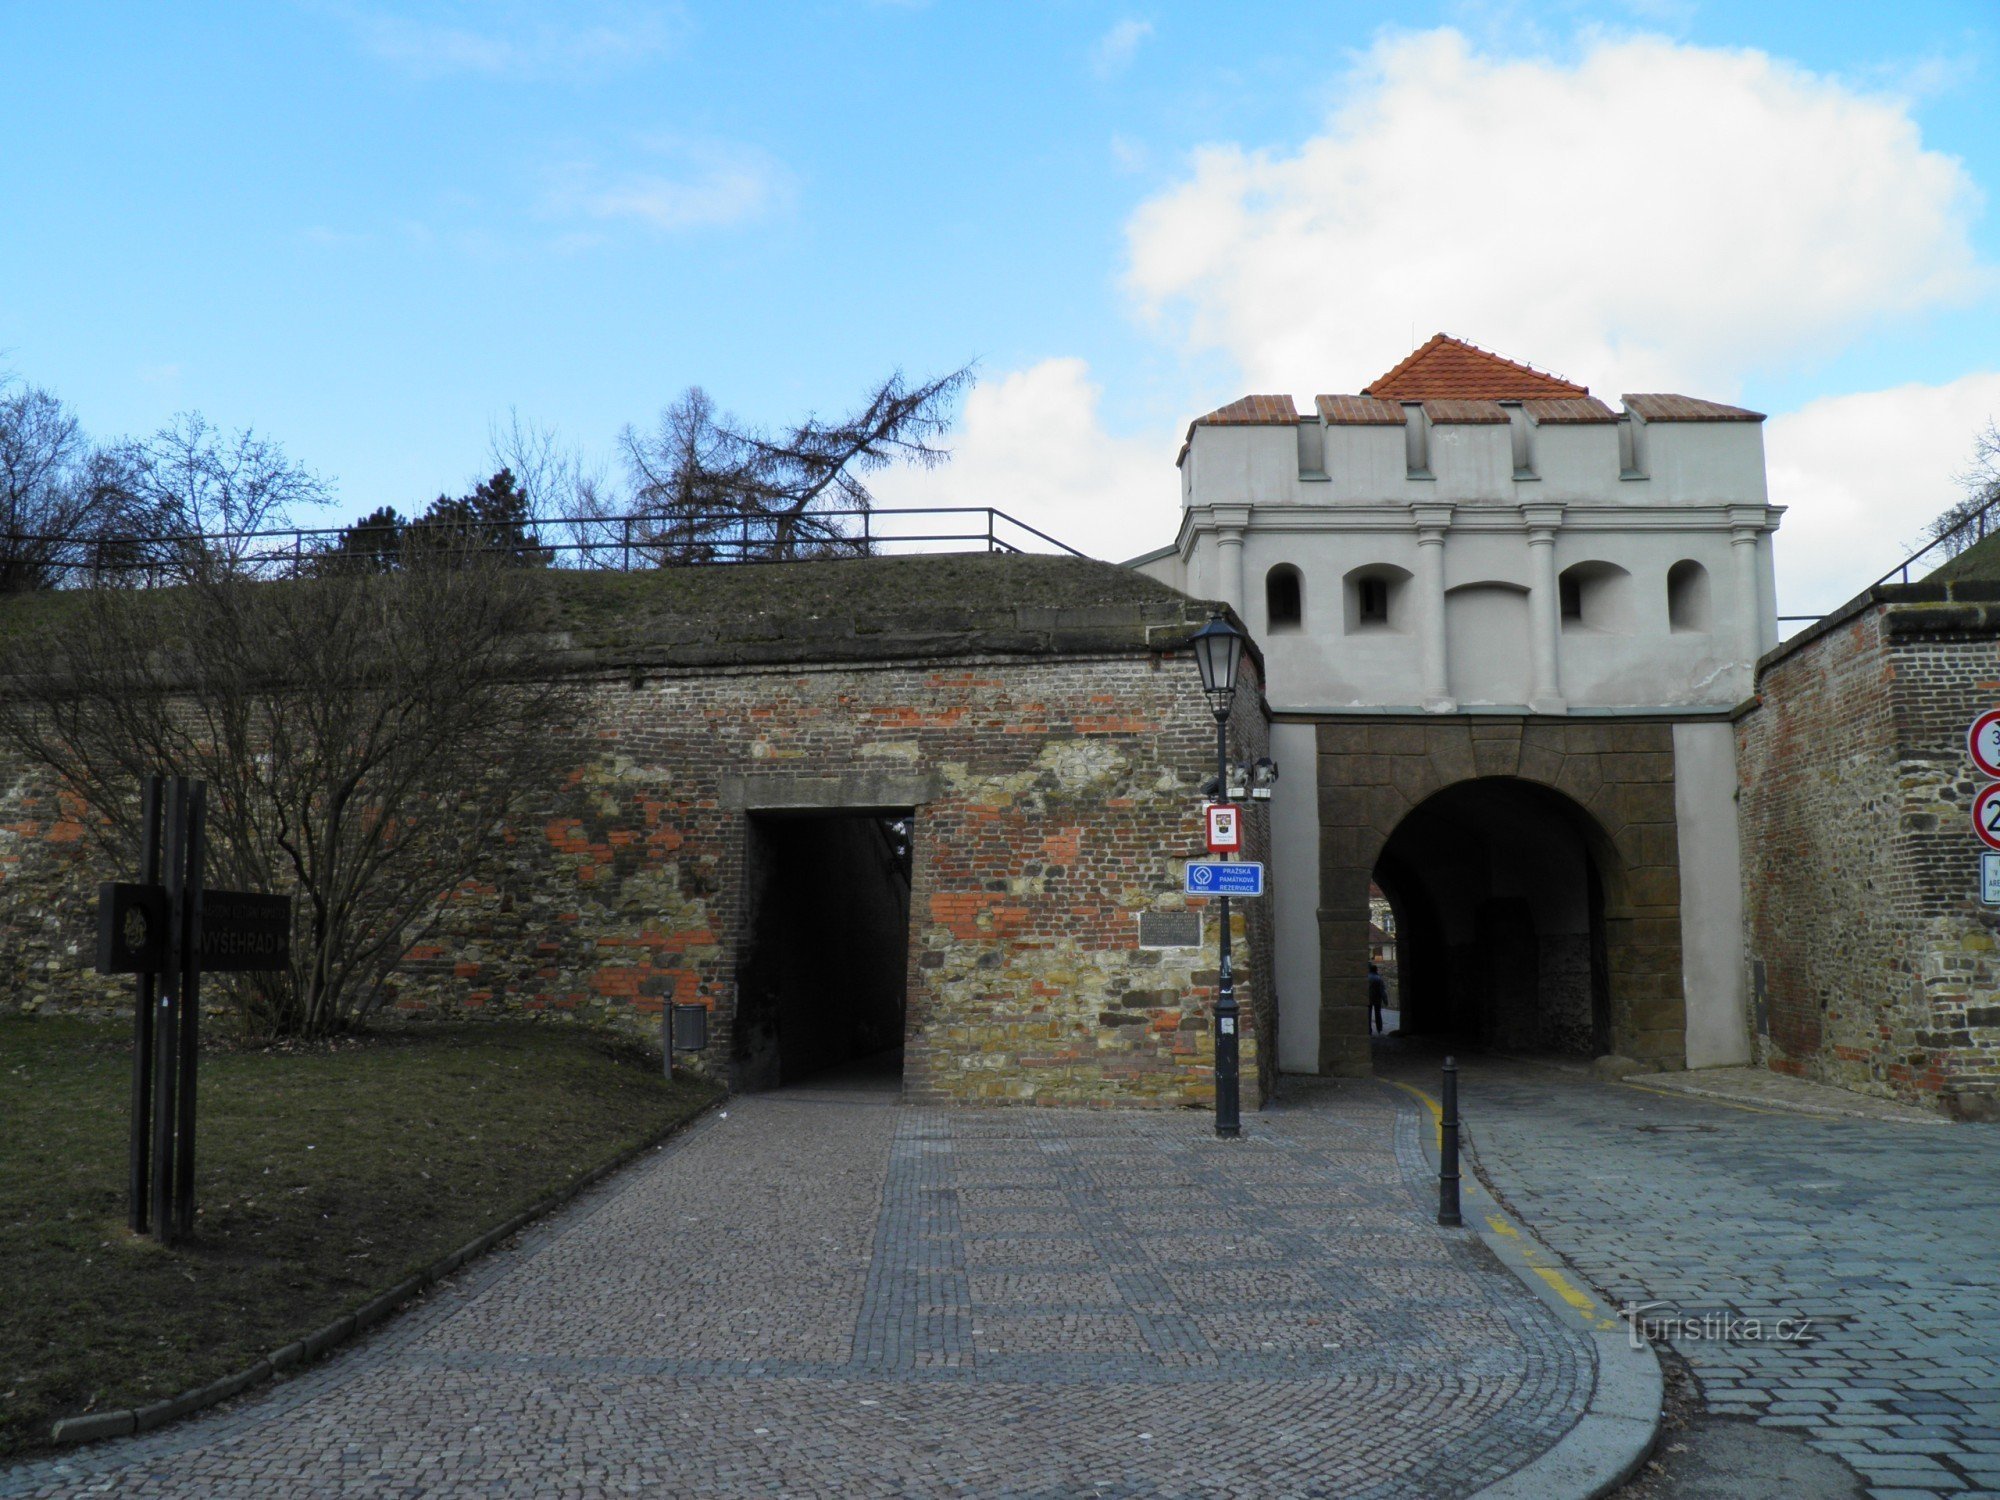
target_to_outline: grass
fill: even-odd
[[[124,1227],[130,1039],[127,1027],[71,1018],[0,1018],[0,1267],[4,1267],[9,1315],[0,1324],[0,1455],[44,1445],[53,1419],[158,1400],[222,1377],[336,1318],[591,1169],[696,1114],[716,1097],[708,1084],[666,1080],[633,1044],[579,1028],[492,1024],[384,1034],[299,1051],[219,1051],[201,1059],[196,1235],[168,1250]]]

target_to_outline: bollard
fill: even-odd
[[[1458,1227],[1462,1225],[1460,1206],[1460,1177],[1458,1164],[1459,1122],[1457,1099],[1457,1068],[1453,1058],[1448,1055],[1443,1064],[1442,1103],[1440,1134],[1439,1210],[1436,1222],[1443,1226]]]

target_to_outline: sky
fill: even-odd
[[[336,486],[326,525],[390,504],[408,512],[491,471],[491,434],[518,415],[615,474],[615,439],[693,385],[755,424],[842,411],[895,368],[917,378],[977,362],[945,468],[883,475],[884,503],[995,505],[1093,554],[1121,559],[1170,542],[1179,517],[1174,457],[1187,421],[1246,392],[1356,391],[1438,330],[1617,394],[1667,389],[1764,411],[1783,613],[1831,609],[1897,561],[1957,491],[1979,430],[2000,414],[2000,234],[1989,199],[2000,179],[2000,5],[1970,0],[1898,8],[1842,3],[1130,5],[1081,0],[832,0],[788,5],[601,3],[0,3],[0,371],[55,392],[99,438],[151,432],[182,410],[271,437]]]

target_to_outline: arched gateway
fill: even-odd
[[[1613,1051],[1669,1067],[1686,1062],[1672,728],[1667,724],[1563,724],[1496,718],[1317,725],[1321,850],[1320,1054],[1331,1071],[1355,1071],[1367,1052],[1368,886],[1378,885],[1396,910],[1404,1028],[1451,1035],[1503,1049],[1595,1055]]]

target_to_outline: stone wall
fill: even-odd
[[[1364,1076],[1369,1070],[1365,992],[1369,882],[1389,838],[1413,809],[1444,789],[1495,777],[1533,784],[1566,798],[1601,875],[1612,1047],[1654,1067],[1684,1067],[1686,1014],[1682,977],[1672,726],[1665,722],[1567,722],[1494,715],[1330,720],[1318,724],[1321,849],[1321,1069],[1326,1072]],[[1550,968],[1541,1003],[1546,1010],[1552,989],[1561,1014],[1543,1017],[1544,1031],[1576,1030],[1576,969],[1590,960],[1571,946],[1539,956]],[[1408,973],[1426,957],[1399,944],[1398,962]],[[1545,1045],[1562,1038],[1538,1033],[1531,1040]]]
[[[2000,913],[1981,904],[1970,804],[1984,781],[1969,764],[1965,730],[1978,712],[2000,705],[2000,607],[1979,600],[1993,585],[1912,585],[1875,590],[1765,658],[1760,668],[1758,705],[1738,723],[1748,950],[1752,966],[1757,1056],[1773,1069],[1968,1115],[1992,1114],[2000,1102]]]
[[[1140,949],[1139,913],[1203,905],[1181,895],[1181,862],[1200,851],[1197,788],[1213,768],[1214,726],[1189,657],[1141,644],[1134,650],[674,669],[574,664],[592,682],[592,719],[578,727],[575,771],[507,832],[496,869],[445,899],[436,928],[411,950],[385,1002],[398,1015],[530,1014],[580,1017],[657,1035],[668,1001],[704,1003],[712,1012],[710,1069],[730,1066],[737,963],[749,918],[745,896],[749,818],[757,812],[905,808],[914,810],[905,1084],[914,1099],[1193,1105],[1213,1100],[1211,1007],[1216,979],[1212,916],[1201,949]],[[115,862],[88,849],[78,817],[28,777],[7,780],[0,824],[0,1011],[125,1005],[129,984],[87,975],[90,894]],[[1267,903],[1238,902],[1236,931],[1246,1108],[1265,1095],[1275,1032]],[[1267,725],[1251,661],[1232,725],[1232,753],[1243,760],[1267,753]],[[1259,812],[1247,819],[1250,858],[1266,852],[1269,821]]]

